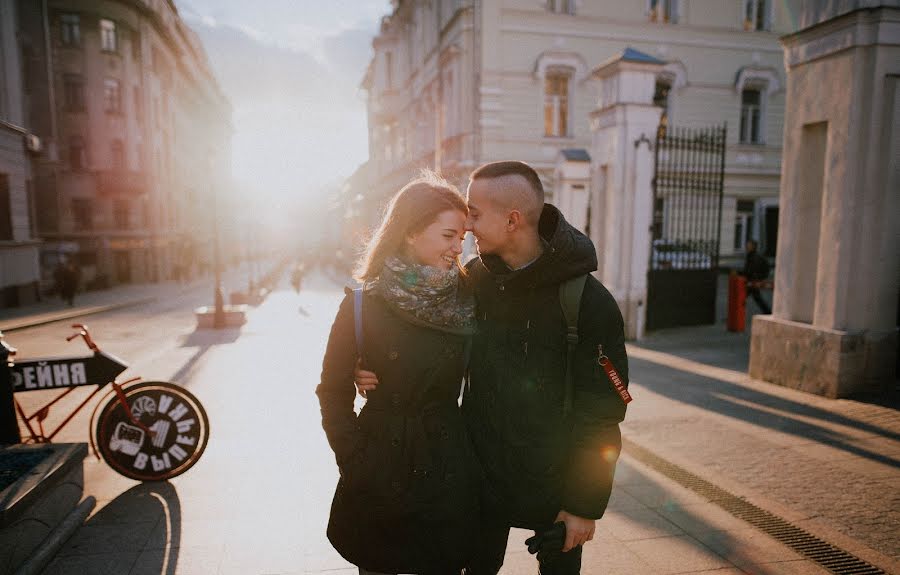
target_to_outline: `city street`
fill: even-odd
[[[209,298],[198,289],[179,298],[84,317],[101,348],[132,363],[123,375],[176,381],[200,397],[211,418],[211,442],[201,461],[184,475],[166,484],[140,484],[120,477],[91,455],[85,461],[85,493],[99,499],[93,514],[60,551],[46,574],[114,573],[280,573],[356,573],[331,547],[324,533],[337,470],[320,425],[315,388],[329,328],[342,293],[338,284],[320,273],[312,273],[299,296],[285,282],[261,306],[249,312],[249,320],[240,330],[195,331],[191,309]],[[900,422],[894,409],[848,401],[836,402],[749,380],[737,367],[742,353],[726,351],[727,338],[717,337],[704,354],[684,356],[685,330],[670,330],[631,348],[633,401],[623,428],[626,442],[612,502],[593,542],[586,547],[583,573],[823,573],[827,571],[629,454],[629,445],[638,445],[890,572],[897,568],[899,531],[897,494]],[[7,336],[23,357],[82,352],[77,343],[65,344],[69,321],[15,331]],[[502,574],[534,573],[537,565],[522,544],[528,532],[513,530]],[[61,441],[87,441],[87,410],[62,434]],[[703,336],[720,327],[694,328],[692,340],[704,347]],[[43,392],[21,396],[33,405]]]

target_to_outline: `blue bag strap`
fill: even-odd
[[[354,313],[355,335],[358,356],[362,357],[363,343],[362,316],[362,299],[363,293],[362,288],[353,289],[354,303]]]

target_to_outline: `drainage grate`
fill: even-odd
[[[762,509],[724,490],[676,465],[669,462],[629,440],[623,438],[624,450],[632,457],[706,498],[736,517],[744,520],[773,538],[832,572],[839,575],[885,575],[885,571],[866,562],[853,555],[818,538],[806,531],[769,512]]]

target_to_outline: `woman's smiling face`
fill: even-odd
[[[462,252],[462,244],[465,233],[466,213],[451,209],[440,213],[435,220],[420,232],[412,235],[407,238],[408,253],[416,263],[433,267],[446,271],[457,265],[459,256]]]

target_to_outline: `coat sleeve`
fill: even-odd
[[[625,385],[628,385],[628,362],[625,348],[624,325],[621,313],[612,295],[598,282],[590,278],[586,286],[579,318],[580,342],[576,357],[572,436],[563,496],[563,509],[577,516],[590,519],[599,519],[605,512],[611,493],[614,473],[621,446],[620,422],[624,419],[626,407],[606,372],[598,363],[599,345],[610,360]]]
[[[335,454],[338,465],[341,465],[354,453],[359,436],[354,405],[356,391],[353,374],[357,358],[353,312],[353,301],[352,292],[348,292],[341,304],[331,330],[323,362],[320,383],[316,389],[321,411],[323,427],[330,445]]]

